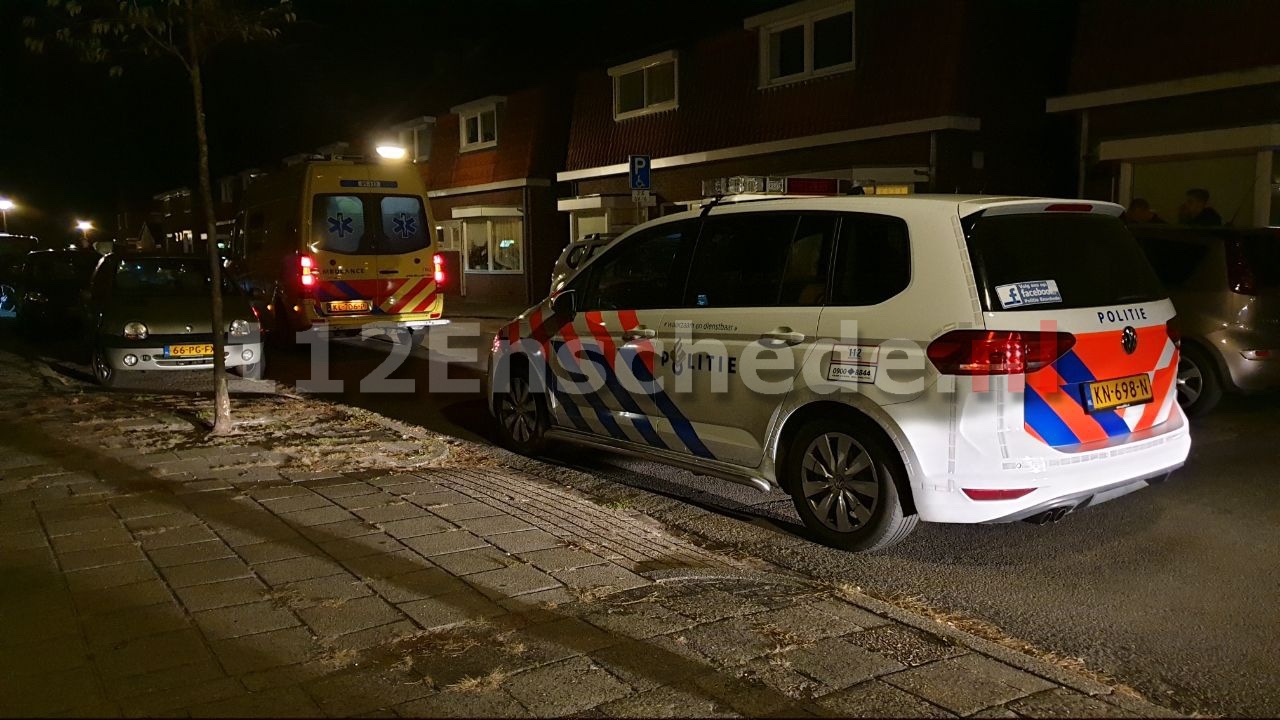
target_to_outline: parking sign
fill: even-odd
[[[629,155],[629,167],[630,189],[634,191],[637,190],[647,190],[651,189],[650,166],[650,155]]]

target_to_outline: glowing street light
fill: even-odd
[[[87,236],[89,232],[95,229],[93,224],[91,221],[83,220],[77,220],[74,227],[82,233],[82,244],[87,247],[88,243]]]
[[[0,197],[0,213],[3,217],[3,228],[5,233],[8,234],[7,213],[11,210],[17,209],[16,203],[7,197]]]
[[[403,146],[391,144],[381,144],[376,147],[376,151],[380,157],[390,160],[401,160],[405,158],[407,154],[406,150]]]

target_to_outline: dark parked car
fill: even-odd
[[[17,273],[14,285],[14,304],[17,328],[24,333],[33,334],[42,329],[53,329],[62,337],[74,337],[79,331],[78,324],[82,315],[80,308],[83,294],[95,269],[102,256],[93,250],[44,250],[29,253],[24,258],[21,271]]]
[[[1177,308],[1183,338],[1177,385],[1179,401],[1189,416],[1203,415],[1214,407],[1224,392],[1256,392],[1280,388],[1280,232],[1276,229],[1198,228],[1152,225],[1131,225],[1130,229],[1139,241]]]
[[[99,384],[114,385],[122,372],[195,370],[212,368],[213,340],[210,305],[211,291],[210,270],[207,259],[191,256],[131,256],[107,255],[93,276],[87,311],[93,370]],[[246,378],[261,379],[265,364],[260,326],[246,295],[234,284],[225,280],[222,287],[226,367]]]

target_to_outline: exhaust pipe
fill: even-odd
[[[1025,518],[1024,521],[1034,525],[1041,526],[1051,523],[1056,523],[1073,510],[1074,506],[1062,506],[1049,509]]]

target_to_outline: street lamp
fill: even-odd
[[[407,154],[407,149],[403,146],[387,143],[377,145],[376,151],[380,157],[390,160],[401,160],[405,158]]]
[[[74,227],[82,233],[82,245],[88,248],[87,233],[95,229],[92,222],[84,220],[77,220]]]
[[[8,234],[7,215],[8,212],[16,208],[16,204],[9,198],[0,198],[0,213],[3,217],[3,228],[5,233]]]

